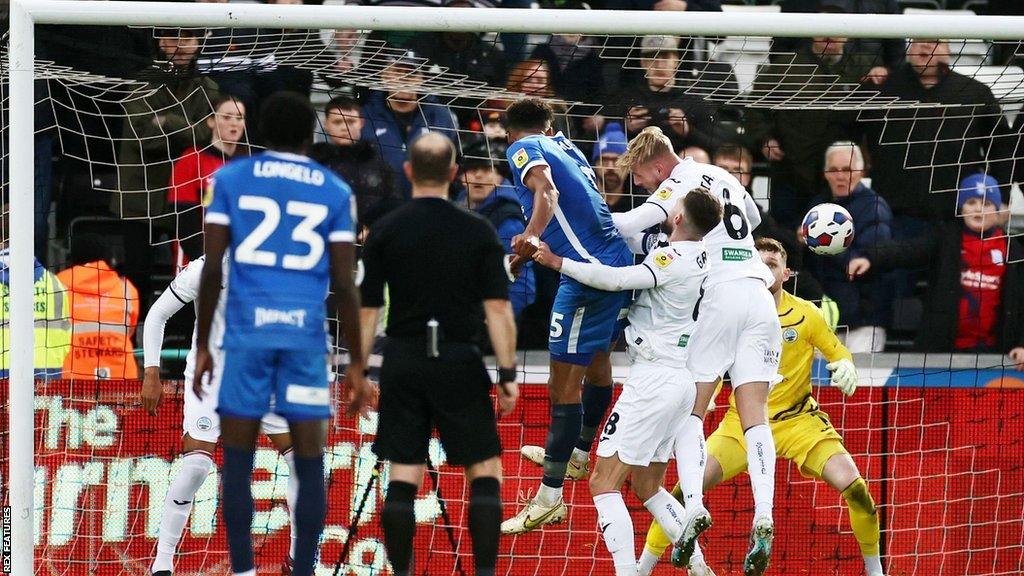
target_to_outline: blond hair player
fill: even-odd
[[[840,492],[847,505],[851,527],[861,549],[867,576],[882,576],[883,570],[879,554],[880,530],[875,505],[866,483],[843,444],[842,439],[813,397],[810,378],[815,349],[820,350],[829,363],[826,367],[832,372],[831,383],[848,396],[855,391],[858,379],[851,355],[828,326],[817,307],[782,290],[782,285],[790,276],[785,248],[775,240],[763,238],[755,243],[761,257],[773,272],[775,282],[771,288],[782,327],[783,347],[780,366],[783,381],[773,388],[768,400],[770,426],[781,456],[794,462],[802,475],[823,480]],[[746,443],[733,400],[720,426],[707,440],[708,460],[704,478],[705,490],[727,481],[746,469]],[[650,528],[639,568],[640,576],[649,575],[670,542],[656,523]],[[697,547],[689,563],[689,575],[694,576],[710,576],[714,574],[704,561],[702,552]],[[679,495],[678,487],[673,493]]]
[[[723,204],[723,221],[704,237],[708,255],[708,274],[693,313],[696,325],[689,341],[688,368],[698,385],[694,410],[684,423],[684,430],[675,448],[682,473],[680,479],[688,517],[708,515],[703,503],[704,450],[703,417],[718,382],[728,371],[735,391],[736,405],[746,442],[757,449],[747,452],[755,509],[749,549],[744,561],[745,576],[760,576],[768,567],[774,534],[772,514],[775,466],[775,446],[767,418],[767,402],[770,386],[778,380],[778,365],[781,348],[781,330],[769,288],[775,279],[757,255],[751,232],[761,221],[753,200],[736,178],[723,169],[676,155],[668,138],[658,127],[647,127],[630,143],[626,153],[618,159],[620,167],[631,172],[635,184],[653,192],[646,203],[630,212],[613,217],[621,234],[627,238],[648,227],[663,221],[676,200],[699,186],[709,189]],[[695,541],[683,544],[684,563],[693,550]]]

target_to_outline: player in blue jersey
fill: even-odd
[[[299,482],[293,530],[297,531],[293,576],[311,576],[326,510],[323,455],[327,420],[331,414],[326,361],[325,299],[329,282],[333,278],[342,327],[352,355],[346,378],[352,390],[351,410],[361,410],[371,397],[362,364],[358,298],[352,277],[355,235],[354,200],[348,186],[331,171],[302,155],[312,142],[315,114],[306,97],[285,92],[270,96],[262,107],[259,127],[269,151],[221,167],[208,190],[205,229],[207,260],[200,281],[195,391],[201,397],[209,376],[220,380],[218,410],[221,420],[223,451],[222,507],[234,575],[256,576],[250,534],[253,511],[251,478],[259,421],[270,409],[286,418],[293,440],[295,467]],[[221,287],[223,254],[230,249],[223,344],[223,367],[214,372],[209,348],[210,330]]]
[[[552,309],[549,337],[550,365],[549,390],[551,422],[545,448],[524,447],[523,456],[544,465],[543,479],[537,494],[518,514],[502,523],[502,533],[517,534],[564,520],[567,510],[561,494],[565,476],[578,480],[587,476],[589,452],[612,395],[609,350],[629,306],[629,292],[606,292],[592,288],[563,275]],[[594,173],[584,155],[563,134],[551,135],[552,111],[549,105],[537,98],[527,98],[514,103],[507,111],[506,120],[510,144],[507,155],[517,192],[521,195],[529,222],[523,234],[513,239],[513,270],[531,258],[542,240],[556,256],[617,267],[633,264],[633,258],[597,188]]]

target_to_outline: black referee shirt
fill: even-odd
[[[387,336],[425,338],[428,320],[434,318],[439,322],[443,342],[480,343],[485,333],[482,302],[487,299],[508,299],[509,280],[504,267],[504,251],[491,224],[482,217],[440,198],[419,198],[411,201],[380,219],[371,229],[362,251],[365,274],[361,285],[362,305],[366,307],[383,307],[385,284],[389,295]]]

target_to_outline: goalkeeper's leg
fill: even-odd
[[[639,576],[648,576],[653,570],[668,547],[673,544],[656,520],[651,525],[648,531],[644,548],[638,566]],[[723,481],[723,473],[722,468],[714,453],[709,453],[704,473],[703,490],[709,490]],[[699,546],[695,544],[691,563],[703,563],[703,553]],[[676,485],[671,492],[672,496],[682,503],[684,498],[680,486]],[[709,451],[714,447],[715,443],[709,443]]]
[[[186,434],[183,439],[183,451],[180,468],[171,482],[165,497],[158,534],[157,553],[151,568],[153,574],[159,576],[169,576],[173,571],[175,553],[194,503],[196,493],[205,481],[215,466],[211,456],[216,443],[196,440]]]
[[[839,491],[847,504],[851,527],[860,547],[864,561],[866,576],[880,576],[884,574],[880,557],[880,530],[876,507],[865,480],[861,476],[851,457],[845,451],[835,454],[827,461],[822,472],[822,479]]]

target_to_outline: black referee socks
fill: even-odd
[[[500,526],[502,518],[502,506],[500,494],[500,483],[496,477],[482,477],[474,480],[471,484],[468,518],[469,529],[472,541],[476,576],[494,576],[500,533]]]
[[[412,543],[415,531],[414,501],[417,491],[416,486],[407,482],[391,481],[388,486],[388,492],[381,515],[381,523],[383,528],[386,550],[395,572],[395,576],[407,576],[409,572],[409,566],[412,553]]]

